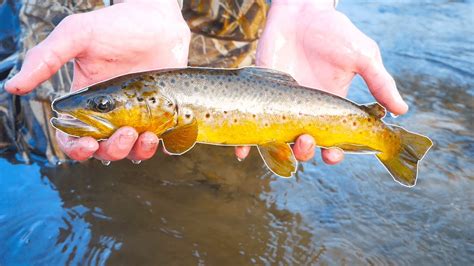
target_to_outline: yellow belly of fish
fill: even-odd
[[[332,118],[317,120],[311,117],[271,117],[261,120],[250,115],[233,119],[216,119],[212,120],[204,118],[198,119],[198,134],[197,141],[203,143],[227,145],[257,145],[272,142],[278,142],[291,143],[295,141],[297,137],[303,134],[309,134],[314,137],[318,146],[325,147],[339,147],[343,149],[351,148],[351,151],[358,151],[353,149],[380,151],[386,151],[391,150],[390,146],[395,146],[399,144],[397,139],[388,130],[374,126],[375,121],[369,122],[364,118],[355,117],[351,118],[332,117]]]

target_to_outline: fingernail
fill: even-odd
[[[126,148],[135,141],[135,136],[133,132],[131,131],[127,131],[123,133],[122,133],[119,138],[119,144],[120,148]]]
[[[407,111],[409,110],[409,106],[406,102],[402,100],[404,107]]]
[[[310,143],[307,147],[305,151],[308,152],[308,153],[313,151],[315,147],[316,146],[312,143]]]
[[[340,150],[336,150],[332,151],[331,149],[331,153],[330,151],[327,156],[331,163],[338,163],[342,160],[343,156],[343,154]]]
[[[149,151],[154,150],[158,143],[158,140],[154,139],[144,139],[146,140],[142,140],[141,145],[142,143],[142,147],[145,151]]]
[[[10,79],[9,80],[5,82],[5,86],[4,87],[8,92],[13,93],[19,94],[21,91],[21,89],[16,86],[17,87],[14,87],[11,85],[13,80],[15,79],[16,75]]]
[[[300,150],[306,153],[311,152],[314,148],[315,144],[305,138],[301,138],[303,139],[299,142],[299,146]]]
[[[87,139],[80,139],[80,145],[82,150],[87,151],[94,151],[98,149],[98,143],[94,141],[91,141]]]

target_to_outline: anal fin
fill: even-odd
[[[291,148],[287,143],[274,142],[271,142],[259,145],[258,144],[258,149],[261,156],[268,168],[274,173],[282,177],[288,178],[292,176],[292,174],[296,172],[297,166],[297,161],[294,156],[293,152]]]
[[[180,125],[167,131],[160,136],[163,142],[164,148],[171,154],[176,155],[180,155],[186,152],[192,148],[195,144],[197,138],[198,132],[197,120],[194,117],[188,124]]]

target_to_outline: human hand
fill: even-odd
[[[276,69],[291,74],[301,85],[320,89],[343,97],[347,95],[349,85],[356,74],[360,74],[367,84],[374,97],[391,112],[398,115],[407,112],[408,107],[399,94],[393,79],[383,66],[379,48],[375,42],[357,29],[345,15],[335,10],[333,0],[273,0],[270,8],[265,28],[258,45],[257,52],[257,65]],[[314,155],[315,140],[309,135],[302,135],[296,140],[293,150],[296,158],[301,161],[310,160]],[[338,149],[322,149],[322,159],[329,164],[335,164],[343,160],[343,152]],[[248,155],[249,147],[238,147],[236,151],[237,158],[244,158]]]
[[[144,1],[136,0],[115,5],[91,12],[72,15],[65,18],[46,39],[29,51],[26,55],[20,72],[7,82],[5,87],[8,92],[20,95],[28,93],[55,73],[69,60],[74,59],[74,74],[71,91],[73,91],[122,74],[161,68],[183,67],[187,65],[187,60],[190,37],[190,32],[183,18],[176,0]],[[77,138],[70,137],[61,132],[57,132],[58,143],[63,151],[71,158],[77,160],[86,160],[92,156],[102,160],[119,160],[127,157],[132,160],[145,160],[153,156],[158,146],[158,137],[149,131],[139,135],[132,127],[123,127],[115,132],[108,140],[99,143],[94,139],[89,137]]]

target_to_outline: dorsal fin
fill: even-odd
[[[242,72],[246,75],[257,78],[276,81],[276,82],[280,82],[290,84],[298,85],[297,81],[289,74],[281,71],[266,68],[256,67],[245,67],[238,70],[238,71]]]
[[[370,103],[372,104],[363,105],[364,110],[368,113],[376,117],[377,118],[381,118],[385,117],[386,113],[386,109],[381,105],[378,103]]]

